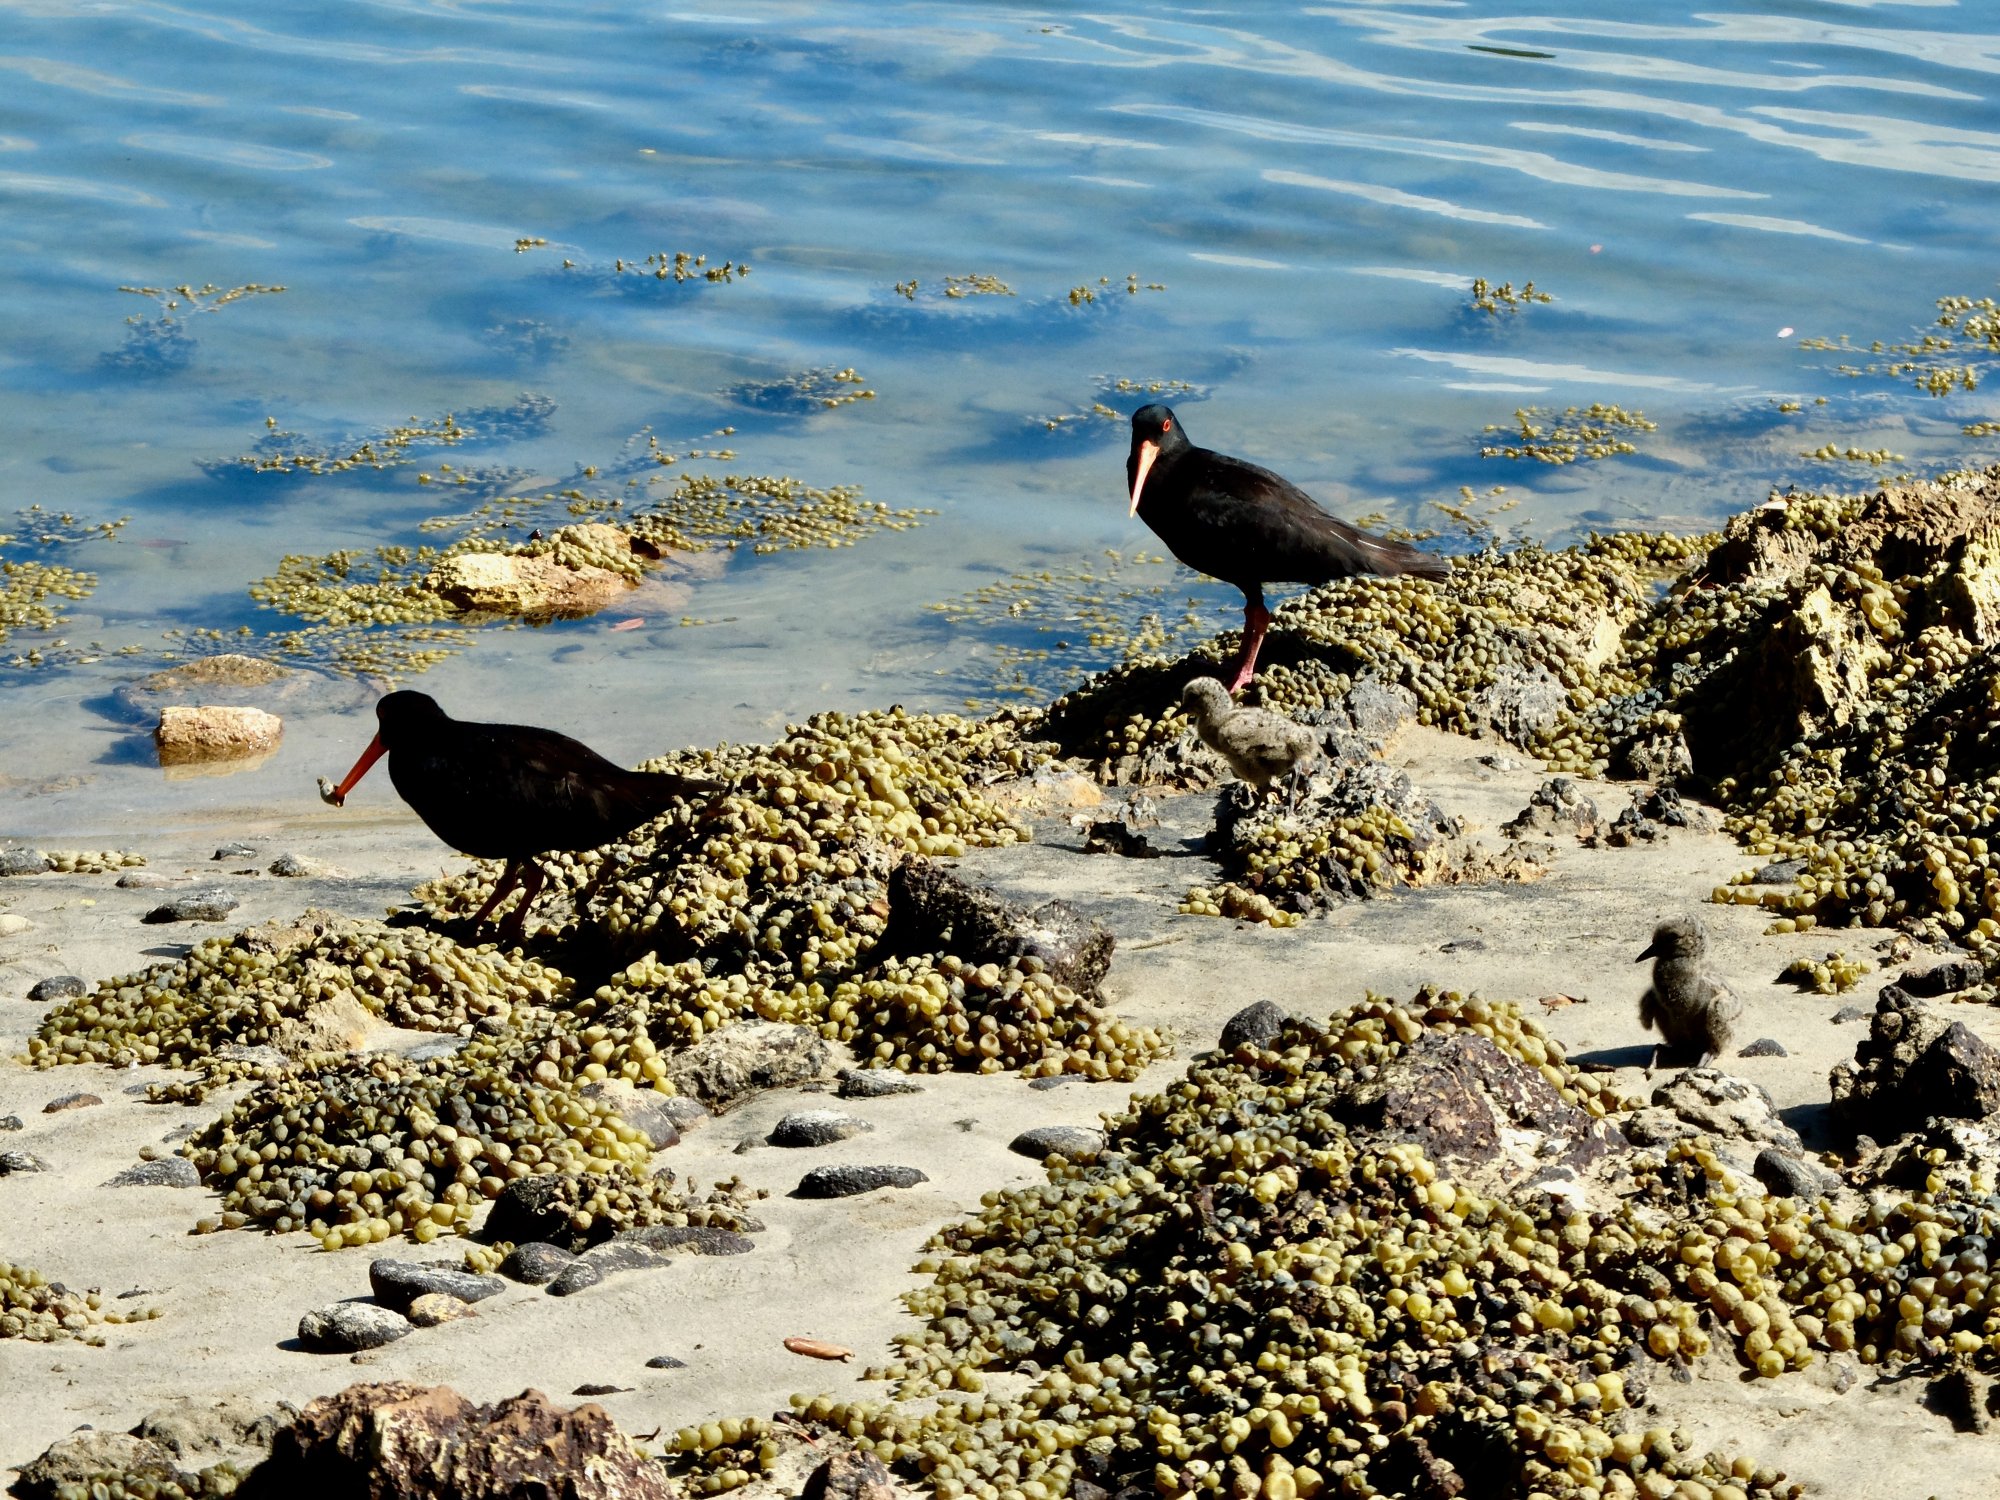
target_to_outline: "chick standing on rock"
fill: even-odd
[[[1698,1049],[1697,1067],[1706,1066],[1723,1051],[1742,1012],[1742,1003],[1723,982],[1703,969],[1707,937],[1697,918],[1686,916],[1659,923],[1650,944],[1635,961],[1654,960],[1653,982],[1640,1000],[1640,1019],[1646,1030],[1658,1029],[1663,1037],[1647,1070],[1650,1075],[1664,1051]]]
[[[1191,717],[1200,740],[1223,757],[1237,777],[1264,793],[1275,779],[1296,774],[1319,757],[1319,735],[1283,715],[1265,710],[1234,705],[1224,684],[1215,678],[1196,678],[1185,684],[1181,705]]]

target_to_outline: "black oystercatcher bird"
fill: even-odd
[[[1442,578],[1451,571],[1448,560],[1399,542],[1377,537],[1328,514],[1306,493],[1270,470],[1192,444],[1172,409],[1154,403],[1134,413],[1127,471],[1132,513],[1140,516],[1185,566],[1239,587],[1246,599],[1244,642],[1229,691],[1234,694],[1250,680],[1271,617],[1262,594],[1265,582],[1321,583],[1361,574]]]
[[[336,807],[385,752],[395,790],[439,838],[465,854],[508,862],[493,893],[473,919],[476,928],[518,883],[524,896],[506,924],[516,936],[547,876],[534,859],[544,853],[593,849],[620,837],[684,799],[712,798],[727,790],[721,785],[671,773],[635,771],[619,767],[569,736],[533,726],[455,721],[427,694],[408,690],[389,693],[377,702],[378,733],[337,788],[320,781],[322,798]]]

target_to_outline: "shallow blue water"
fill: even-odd
[[[178,647],[163,630],[282,626],[244,593],[286,553],[422,540],[415,523],[473,499],[417,483],[442,460],[492,475],[493,486],[619,492],[633,435],[736,452],[712,470],[786,475],[940,513],[922,528],[838,550],[732,562],[675,611],[614,635],[603,621],[486,635],[424,680],[448,705],[562,725],[629,759],[672,743],[759,732],[824,705],[957,704],[991,676],[986,638],[925,608],[1024,566],[1066,568],[1151,543],[1120,503],[1125,428],[1089,411],[1140,404],[1109,383],[1174,379],[1194,438],[1281,469],[1343,513],[1434,525],[1427,502],[1505,484],[1528,533],[1559,540],[1591,526],[1700,525],[1758,500],[1772,483],[1856,486],[2000,457],[1962,427],[2000,414],[1988,385],[1935,400],[1902,375],[1837,373],[1933,321],[1938,296],[1994,292],[2000,34],[1987,7],[1942,1],[1607,7],[1582,0],[1528,14],[1485,3],[1043,9],[967,4],[745,4],[707,12],[639,5],[0,3],[1,518],[29,503],[130,522],[120,537],[65,552],[103,580],[62,638],[143,647],[144,656],[0,673],[0,767],[23,797],[0,831],[104,823],[126,807],[293,798],[331,742],[298,735],[271,767],[226,783],[163,786],[106,690]],[[282,479],[224,464],[278,430],[332,445],[414,418],[508,408],[532,395],[531,419],[486,422],[472,441],[387,471]],[[1599,400],[1646,414],[1638,454],[1560,466],[1479,457],[1487,425]],[[877,397],[828,411],[745,394],[804,369],[855,368]],[[614,263],[677,250],[753,268],[725,284],[617,273]],[[1228,624],[1235,594],[1159,567],[1164,602]],[[1544,288],[1556,301],[1495,317],[1468,307],[1472,277]],[[118,288],[283,285],[203,312]],[[996,276],[1015,295],[944,297],[946,276]],[[1881,466],[1803,458],[1826,443],[1898,456]],[[1802,337],[1847,333],[1860,356],[1801,349]]]

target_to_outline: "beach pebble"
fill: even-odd
[[[1844,1024],[1865,1019],[1870,1013],[1861,1007],[1853,1005],[1841,1007],[1831,1018],[1832,1024]]]
[[[0,877],[38,874],[50,870],[50,862],[40,851],[26,849],[0,850]]]
[[[307,860],[288,852],[277,857],[268,867],[268,873],[273,876],[285,878],[310,878],[330,873],[326,867],[316,862]]]
[[[683,1369],[688,1367],[686,1362],[671,1355],[662,1354],[653,1356],[646,1361],[646,1367],[654,1369]]]
[[[854,1451],[836,1452],[822,1462],[809,1476],[801,1492],[800,1500],[896,1500],[898,1491],[886,1467],[877,1456]]]
[[[50,1170],[49,1163],[27,1151],[14,1151],[0,1151],[0,1176],[16,1173],[39,1172]]]
[[[613,1243],[634,1244],[661,1255],[684,1254],[719,1256],[743,1254],[755,1248],[755,1242],[745,1234],[717,1227],[695,1226],[649,1225],[621,1232]]]
[[[377,1348],[407,1336],[415,1326],[398,1311],[368,1303],[344,1302],[309,1311],[302,1317],[298,1326],[298,1338],[310,1347],[327,1350],[350,1352]]]
[[[574,1388],[571,1394],[578,1396],[592,1397],[629,1391],[634,1388],[605,1383],[587,1382]]]
[[[149,870],[133,870],[121,875],[116,884],[120,889],[157,889],[177,884],[177,878]]]
[[[1985,975],[1981,963],[1973,958],[1947,961],[1923,970],[1905,973],[1896,980],[1897,986],[1907,992],[1922,997],[1934,997],[1965,989],[1983,982]]]
[[[441,1263],[407,1262],[378,1257],[369,1264],[370,1289],[380,1302],[400,1309],[424,1294],[442,1294],[466,1302],[477,1302],[505,1290],[506,1283],[498,1277],[478,1275],[451,1268]]]
[[[1269,999],[1261,999],[1238,1011],[1225,1023],[1218,1040],[1218,1048],[1231,1054],[1239,1047],[1248,1044],[1263,1044],[1276,1036],[1284,1024],[1287,1015],[1282,1008]]]
[[[680,1095],[671,1095],[659,1099],[658,1106],[682,1133],[709,1118],[709,1113],[698,1100]]]
[[[1835,1173],[1800,1156],[1767,1146],[1755,1158],[1754,1175],[1770,1192],[1777,1196],[1809,1199],[1831,1194],[1839,1188],[1840,1180]]]
[[[143,1161],[118,1173],[106,1183],[105,1187],[127,1187],[146,1186],[179,1188],[200,1186],[201,1180],[195,1164],[185,1157],[174,1156],[156,1160]]]
[[[1788,1050],[1779,1042],[1771,1038],[1758,1038],[1740,1049],[1737,1055],[1742,1058],[1785,1057],[1789,1056]]]
[[[670,1264],[670,1258],[642,1244],[626,1241],[613,1241],[592,1248],[580,1255],[546,1286],[551,1296],[568,1296],[599,1283],[608,1277],[625,1271],[658,1268]]]
[[[470,1304],[463,1299],[440,1292],[430,1292],[416,1296],[405,1311],[405,1315],[414,1326],[427,1328],[462,1318],[476,1315]]]
[[[102,1105],[104,1101],[100,1096],[91,1093],[79,1092],[60,1096],[47,1103],[43,1109],[43,1113],[48,1114]]]
[[[172,705],[163,708],[153,734],[161,766],[200,764],[265,755],[276,748],[282,739],[283,723],[278,716],[253,707],[208,705],[202,706]]]
[[[32,930],[34,924],[27,919],[14,913],[0,914],[0,938],[14,936]]]
[[[1079,1162],[1094,1160],[1105,1148],[1108,1139],[1103,1131],[1088,1127],[1057,1125],[1032,1128],[1017,1135],[1010,1143],[1009,1150],[1040,1160],[1052,1155]]]
[[[1766,864],[1751,875],[1753,883],[1763,884],[1786,885],[1793,883],[1804,873],[1806,862],[1802,859],[1792,859]]]
[[[1046,1091],[1068,1086],[1081,1081],[1076,1075],[1066,1074],[1054,1074],[1029,1080],[1028,1088],[1039,1091]]]
[[[81,997],[87,992],[86,982],[80,977],[72,975],[58,975],[43,979],[31,988],[27,996],[28,1001],[39,1003]]]
[[[796,1197],[826,1199],[853,1196],[883,1188],[907,1188],[929,1180],[926,1174],[913,1167],[886,1165],[839,1165],[814,1168],[805,1175],[794,1192]]]
[[[25,1128],[19,1116],[15,1115],[0,1117],[0,1131],[19,1131]]]
[[[770,1132],[769,1141],[773,1146],[800,1148],[821,1146],[844,1140],[874,1129],[872,1123],[859,1118],[828,1110],[807,1110],[792,1112],[782,1117]]]
[[[152,909],[142,919],[145,923],[156,924],[183,921],[223,921],[240,903],[226,890],[218,887],[188,892]]]
[[[258,851],[254,846],[238,842],[233,842],[217,847],[211,857],[212,861],[217,862],[255,857]]]
[[[530,1241],[516,1246],[501,1263],[498,1273],[515,1281],[530,1285],[544,1285],[552,1281],[577,1258],[572,1253],[558,1246],[544,1242]]]
[[[841,1070],[837,1096],[844,1099],[870,1098],[923,1092],[923,1088],[892,1069],[868,1069],[850,1068]]]

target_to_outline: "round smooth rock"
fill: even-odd
[[[137,1187],[141,1186],[178,1188],[199,1187],[202,1183],[195,1163],[185,1157],[172,1156],[156,1160],[143,1161],[121,1171],[106,1183],[106,1187]]]
[[[405,1262],[379,1257],[370,1263],[369,1277],[372,1293],[384,1304],[400,1309],[406,1307],[418,1297],[427,1294],[442,1294],[470,1304],[505,1291],[506,1282],[496,1276],[484,1276],[453,1269],[440,1263]]]
[[[14,913],[0,913],[0,938],[15,936],[32,930],[34,924],[26,918]]]
[[[32,1002],[42,1003],[81,997],[87,992],[86,982],[77,975],[58,975],[45,978],[31,988],[26,998]]]
[[[837,1095],[842,1099],[870,1098],[923,1092],[923,1088],[892,1069],[865,1069],[852,1068],[841,1071]]]
[[[380,1347],[407,1336],[416,1327],[398,1311],[369,1303],[344,1302],[309,1311],[301,1319],[298,1329],[299,1339],[312,1348],[346,1352],[356,1352]]]
[[[1032,1128],[1016,1136],[1008,1148],[1014,1152],[1040,1160],[1053,1155],[1080,1162],[1091,1161],[1101,1154],[1107,1145],[1105,1132],[1089,1127],[1056,1125]]]
[[[415,1327],[431,1327],[465,1317],[476,1316],[470,1304],[458,1298],[441,1293],[433,1292],[420,1295],[409,1304],[405,1315]]]
[[[558,1246],[544,1242],[530,1241],[516,1246],[498,1267],[500,1275],[528,1285],[544,1285],[556,1279],[576,1258],[572,1253]]]
[[[115,885],[121,889],[157,889],[177,884],[177,878],[149,870],[133,870],[121,875]]]
[[[1218,1040],[1218,1047],[1225,1052],[1234,1052],[1238,1047],[1248,1044],[1262,1044],[1277,1036],[1286,1020],[1285,1011],[1272,1000],[1262,999],[1240,1010],[1225,1023]]]
[[[913,1167],[886,1165],[832,1165],[811,1169],[800,1182],[793,1195],[800,1198],[827,1199],[853,1196],[885,1188],[905,1189],[929,1180],[925,1173]]]
[[[217,887],[185,893],[155,907],[142,918],[145,923],[158,924],[186,921],[223,921],[240,903],[225,889]]]
[[[44,1106],[43,1113],[49,1114],[102,1105],[104,1101],[101,1097],[92,1093],[79,1092],[60,1096],[52,1100]]]
[[[17,849],[0,850],[0,877],[38,874],[47,872],[51,867],[47,858],[37,850]]]
[[[768,1138],[771,1145],[784,1147],[814,1147],[834,1143],[874,1129],[872,1122],[828,1110],[805,1110],[788,1113],[778,1121]]]

